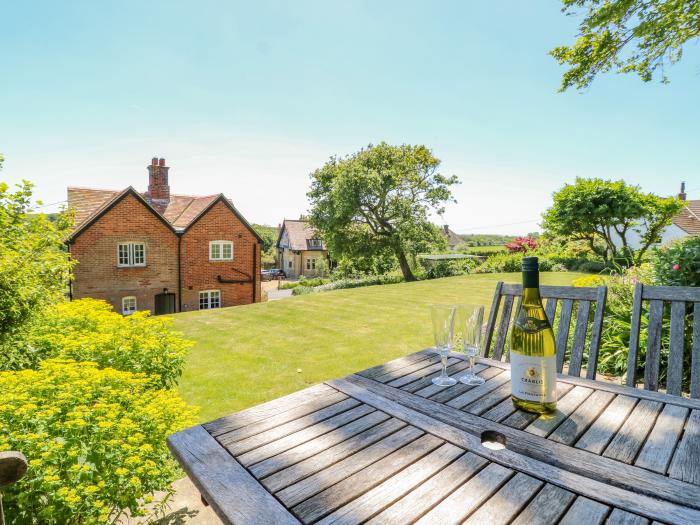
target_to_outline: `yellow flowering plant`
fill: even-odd
[[[104,367],[110,367],[120,370],[149,374],[155,387],[175,387],[185,364],[186,351],[192,344],[172,328],[172,319],[165,317],[151,317],[148,312],[138,312],[126,317],[114,312],[108,302],[92,299],[82,299],[70,302],[60,302],[49,307],[41,319],[25,334],[23,343],[18,343],[22,348],[21,354],[26,362],[21,366],[4,368],[20,368],[35,367],[42,360],[48,358],[67,358],[82,361],[93,361]]]
[[[112,523],[127,509],[133,517],[145,515],[144,506],[154,491],[170,491],[170,483],[178,476],[178,469],[164,442],[168,435],[192,424],[195,413],[174,390],[154,388],[148,375],[98,367],[96,363],[54,359],[41,362],[37,369],[0,372],[0,450],[19,450],[28,458],[29,471],[21,481],[3,489],[5,509],[10,523],[56,525]]]

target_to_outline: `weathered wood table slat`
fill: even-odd
[[[331,381],[170,436],[168,444],[190,477],[224,523],[248,524],[297,523],[350,524],[360,523],[493,524],[607,523],[611,524],[700,523],[700,401],[564,375],[558,377],[559,410],[552,416],[541,417],[516,410],[510,401],[509,364],[480,358],[474,370],[487,381],[480,386],[437,387],[430,380],[440,373],[439,358],[428,349],[340,379]],[[462,356],[451,356],[447,372],[458,378],[467,366]],[[483,438],[505,440],[505,449],[497,450],[483,446]]]

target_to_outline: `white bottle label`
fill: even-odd
[[[511,370],[512,394],[519,399],[532,402],[547,403],[556,402],[556,356],[543,357],[522,355],[511,352],[510,356]]]

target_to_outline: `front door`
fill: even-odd
[[[155,295],[155,315],[158,315],[175,313],[175,293],[162,293]]]

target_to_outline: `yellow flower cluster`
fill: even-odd
[[[147,375],[100,368],[94,363],[62,359],[43,361],[37,370],[25,370],[18,372],[0,372],[0,450],[21,450],[29,460],[29,472],[22,481],[5,489],[4,500],[8,515],[28,517],[26,523],[105,523],[115,511],[127,508],[138,515],[145,497],[155,491],[164,489],[176,476],[177,468],[165,445],[167,435],[190,425],[194,416],[193,412],[174,391],[154,389],[152,381]]]

